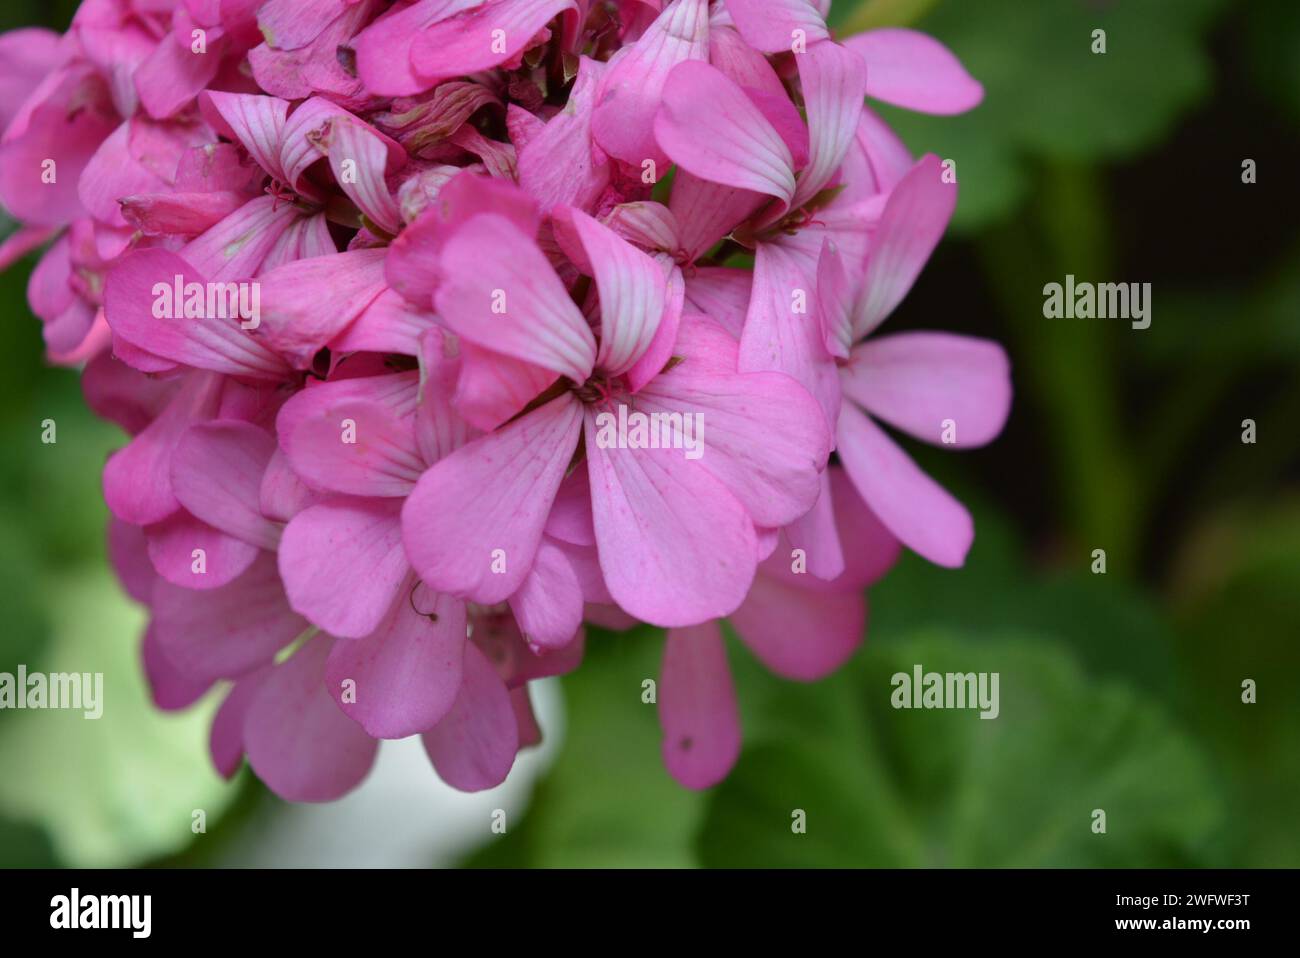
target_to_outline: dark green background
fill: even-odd
[[[931,118],[884,110],[912,147],[956,160],[962,198],[953,229],[887,330],[936,327],[998,338],[1011,353],[1017,397],[1005,435],[986,450],[958,455],[908,447],[973,509],[978,537],[965,570],[941,571],[909,555],[873,593],[867,647],[836,677],[808,686],[773,680],[732,642],[747,745],[733,776],[708,794],[685,793],[662,771],[654,709],[640,703],[641,679],[657,674],[661,635],[649,629],[624,637],[592,635],[585,667],[562,682],[567,729],[558,759],[507,836],[469,835],[475,865],[1300,865],[1300,268],[1300,6],[1288,0],[1124,0],[873,0],[834,5],[838,25],[915,24],[946,41],[987,88],[986,103],[966,117]],[[109,700],[101,722],[61,713],[0,714],[0,864],[239,864],[249,834],[308,812],[275,801],[247,772],[227,787],[206,766],[205,727],[213,702],[181,718],[151,711],[134,661],[142,615],[118,593],[105,567],[99,467],[122,436],[85,412],[74,373],[44,366],[39,330],[23,299],[30,260],[0,277],[0,611],[0,668],[105,670]],[[968,712],[900,712],[889,708],[889,675],[921,662],[928,670],[1001,672],[1001,717],[989,723]],[[1069,273],[1081,279],[1153,283],[1153,326],[1138,332],[1121,321],[1043,319],[1041,287]],[[0,25],[67,24],[73,4],[12,0],[0,12]],[[208,834],[191,839],[191,808],[208,811]],[[57,420],[58,444],[40,444],[40,421]],[[1094,548],[1107,550],[1107,574],[1089,573]],[[1241,183],[1243,159],[1258,162],[1258,184]],[[1107,30],[1107,54],[1089,52],[1095,28]],[[1240,702],[1245,678],[1258,682],[1258,704]],[[807,835],[791,834],[792,810],[806,811]],[[1240,442],[1244,418],[1257,421],[1258,443]],[[1107,834],[1090,830],[1095,808],[1107,812]]]

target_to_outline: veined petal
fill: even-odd
[[[279,354],[289,359],[299,369],[308,369],[319,350],[341,333],[387,288],[384,272],[385,249],[360,249],[290,262],[261,275],[261,321],[254,334]]]
[[[517,592],[509,598],[509,603],[527,642],[546,648],[558,648],[570,643],[581,626],[584,603],[583,591],[576,574],[562,548],[543,537],[538,547],[531,571]]]
[[[435,295],[436,310],[446,326],[462,338],[494,351],[544,367],[580,383],[589,377],[596,357],[596,343],[589,327],[539,247],[510,220],[494,212],[473,217],[443,245],[440,262],[444,278]]]
[[[326,663],[335,640],[320,635],[304,644],[293,656],[270,671],[254,695],[244,720],[244,739],[249,763],[262,781],[279,797],[293,802],[319,802],[335,800],[357,786],[370,771],[379,743],[339,709],[325,685]]]
[[[554,400],[490,434],[474,440],[437,462],[423,475],[404,505],[402,520],[407,553],[420,578],[431,588],[487,605],[505,600],[521,586],[531,569],[552,502],[573,455],[579,436],[580,405],[567,394]]]
[[[259,511],[261,481],[276,447],[275,440],[268,432],[250,423],[233,420],[222,420],[193,425],[181,436],[171,457],[172,486],[178,499],[187,510],[210,525],[255,547],[275,551],[280,539],[278,528]]]
[[[290,103],[278,98],[259,94],[223,92],[210,90],[200,94],[200,107],[218,130],[239,142],[267,174],[287,184],[292,183],[281,163],[281,146]]]
[[[895,105],[926,113],[948,115],[967,112],[983,100],[983,87],[965,69],[955,55],[937,40],[921,32],[903,28],[884,28],[865,32],[846,39],[845,46],[855,50],[868,63],[869,73],[866,94]]]
[[[409,575],[383,621],[373,633],[361,639],[335,642],[326,667],[326,685],[341,709],[374,738],[397,739],[428,731],[448,714],[460,690],[467,632],[465,604],[460,600],[437,594],[432,605],[416,609],[407,597],[416,580]],[[347,680],[354,695],[343,695]]]
[[[705,319],[683,323],[676,350],[684,360],[651,382],[637,397],[637,409],[650,413],[679,414],[683,424],[693,417],[701,446],[698,464],[708,470],[743,504],[756,525],[771,528],[782,526],[808,511],[816,501],[820,489],[819,474],[826,466],[831,439],[815,400],[789,376],[766,372],[720,375],[713,368],[734,364],[737,345],[723,330]]]
[[[225,533],[182,509],[163,520],[145,528],[148,556],[156,573],[171,584],[194,590],[214,589],[227,585],[245,572],[259,556],[258,547]]]
[[[808,166],[801,171],[793,204],[797,208],[810,200],[827,185],[840,167],[855,137],[867,84],[867,69],[861,57],[848,48],[827,40],[815,44],[796,56],[805,101],[810,142],[810,158]]]
[[[428,87],[441,80],[486,70],[509,61],[526,49],[534,37],[550,20],[563,11],[577,11],[576,0],[489,0],[489,2],[432,25],[417,36],[411,47],[411,62],[414,75]]]
[[[779,241],[759,243],[756,252],[752,293],[740,343],[739,364],[742,371],[772,370],[786,373],[811,393],[821,406],[827,424],[833,427],[840,405],[840,390],[834,362],[826,349],[816,301],[817,283],[817,261],[797,248]]]
[[[793,157],[784,140],[749,96],[715,67],[703,62],[685,61],[673,69],[664,87],[662,105],[655,119],[655,136],[661,148],[679,166],[702,179],[771,196],[788,206],[795,192]]]
[[[741,35],[749,45],[765,53],[791,52],[799,40],[810,45],[829,36],[823,16],[809,0],[725,0],[725,6]]]
[[[294,470],[307,485],[319,491],[370,497],[400,497],[409,493],[425,467],[415,440],[413,412],[418,399],[418,376],[408,373],[334,381],[303,390],[284,404],[276,420],[280,444]]]
[[[650,623],[668,627],[694,624],[729,614],[742,601],[753,579],[757,546],[753,523],[743,505],[699,462],[687,460],[682,450],[605,448],[599,442],[595,414],[586,415],[586,445],[595,530],[601,568],[611,595],[624,610]]]
[[[583,212],[567,207],[559,207],[553,213],[557,240],[582,271],[595,278],[599,294],[601,334],[595,365],[610,375],[621,375],[633,366],[646,352],[655,336],[666,306],[666,281],[663,271],[653,259]]]
[[[944,172],[939,157],[927,153],[892,190],[871,245],[864,288],[855,312],[854,339],[860,339],[878,326],[898,305],[910,289],[945,231],[955,207],[957,196],[956,183],[944,183]]]
[[[287,524],[277,558],[287,597],[294,610],[325,631],[344,638],[363,638],[378,630],[394,603],[406,599],[402,591],[410,569],[403,551],[399,501],[386,499],[332,499],[301,511]]]
[[[580,59],[579,71],[564,110],[552,117],[542,129],[528,139],[526,146],[516,146],[519,184],[547,211],[560,204],[591,210],[609,182],[610,172],[608,159],[592,142],[592,112],[596,95],[596,87],[606,66],[585,56]]]
[[[840,370],[844,393],[873,415],[919,439],[946,448],[971,448],[987,444],[1000,433],[1009,412],[1012,394],[1007,356],[1000,345],[989,340],[943,333],[909,332],[871,338],[854,348],[850,362]]]
[[[676,64],[689,60],[705,61],[708,57],[709,44],[708,0],[672,0],[634,44],[623,49],[615,58],[600,85],[593,123],[593,131],[597,141],[607,153],[637,167],[649,159],[662,166],[667,158],[654,139],[653,124],[667,77]]]
[[[964,507],[917,466],[912,459],[863,413],[851,403],[846,403],[841,413],[837,435],[837,452],[853,484],[869,507],[901,542],[928,560],[942,566],[957,567],[962,565],[974,535],[972,518]]]
[[[437,725],[422,736],[424,747],[439,776],[448,784],[462,791],[478,791],[494,787],[504,781],[512,766],[519,747],[518,730],[513,705],[505,684],[484,655],[472,642],[465,645],[462,684],[451,710]]]
[[[209,283],[186,260],[163,249],[143,249],[129,254],[108,272],[105,290],[105,314],[115,335],[152,354],[192,367],[251,379],[282,380],[291,372],[284,361],[241,328],[241,318],[229,307],[234,297],[244,298],[235,283]],[[195,289],[202,302],[196,302],[203,315],[187,315]],[[208,315],[210,299],[217,315]],[[183,296],[175,295],[179,285]]]

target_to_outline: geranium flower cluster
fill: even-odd
[[[65,36],[25,29],[0,37],[0,202],[22,224],[0,251],[5,262],[49,241],[28,290],[53,361],[81,367],[88,405],[131,435],[104,467],[111,558],[127,591],[150,611],[142,658],[158,706],[182,709],[218,685],[224,697],[211,732],[212,759],[229,776],[246,759],[271,789],[290,801],[333,800],[365,778],[380,739],[420,735],[438,775],[460,790],[490,788],[506,778],[519,749],[539,741],[527,683],[580,667],[586,622],[621,629],[640,621],[668,629],[657,699],[667,768],[686,787],[707,787],[724,778],[740,753],[741,729],[719,621],[727,618],[751,653],[779,675],[809,681],[837,669],[863,640],[867,588],[906,546],[939,565],[960,566],[974,535],[969,515],[880,426],[949,448],[981,445],[999,433],[1011,401],[1007,359],[995,343],[939,333],[875,334],[910,288],[949,222],[957,191],[951,165],[930,154],[916,161],[867,104],[867,97],[942,115],[975,107],[983,90],[941,44],[909,29],[884,29],[837,41],[825,26],[826,0],[85,0]]]

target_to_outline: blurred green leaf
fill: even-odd
[[[1133,0],[1105,5],[1066,0],[985,0],[979,3],[940,3],[915,26],[945,42],[986,89],[985,101],[976,110],[959,117],[933,117],[881,106],[886,119],[915,152],[933,152],[956,161],[961,191],[953,228],[969,231],[1010,213],[1027,192],[1025,157],[1036,156],[1077,161],[1127,159],[1160,141],[1183,113],[1209,92],[1211,78],[1210,63],[1201,49],[1201,36],[1223,0]],[[1106,53],[1092,53],[1092,31],[1106,30]]]
[[[1224,508],[1202,522],[1181,554],[1174,585],[1178,621],[1185,638],[1181,683],[1187,691],[1188,719],[1214,749],[1225,769],[1224,777],[1233,799],[1234,864],[1262,867],[1296,867],[1300,860],[1300,818],[1295,814],[1300,787],[1300,687],[1294,679],[1300,668],[1300,500],[1261,506],[1244,503]],[[1256,702],[1243,703],[1243,680],[1256,682]]]
[[[108,570],[102,569],[51,580],[55,634],[38,668],[45,672],[103,672],[103,715],[98,719],[87,719],[80,710],[33,710],[3,713],[0,726],[0,813],[43,826],[66,864],[83,867],[117,867],[178,850],[194,838],[190,828],[192,809],[204,809],[210,829],[231,797],[233,786],[225,784],[211,767],[207,752],[207,731],[216,703],[212,697],[184,714],[163,714],[152,706],[138,659],[138,637],[144,617],[122,594]]]
[[[763,711],[798,716],[784,735],[753,737],[733,774],[712,794],[699,842],[703,864],[711,866],[1184,866],[1199,863],[1221,813],[1203,756],[1159,709],[1122,685],[1089,681],[1074,660],[1049,640],[1034,636],[983,643],[956,640],[952,634],[927,633],[897,644],[877,646],[840,674],[813,689],[774,684]],[[919,663],[929,672],[1000,672],[1000,715],[983,721],[975,710],[893,710],[890,677]],[[1092,811],[1106,810],[1107,833],[1092,833]],[[792,832],[792,812],[806,812],[807,834]]]

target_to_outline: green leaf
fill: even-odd
[[[702,861],[708,866],[1183,866],[1202,862],[1221,811],[1203,756],[1157,707],[1124,685],[1093,682],[1060,646],[1045,638],[1009,636],[995,642],[958,641],[953,634],[926,633],[892,645],[876,646],[838,676],[812,687],[775,684],[763,710],[797,716],[782,733],[753,736],[733,775],[712,794],[699,841]],[[983,720],[976,710],[896,710],[891,707],[891,676],[919,664],[928,672],[999,672],[999,716]],[[1093,833],[1093,809],[1106,811],[1106,834]],[[791,826],[796,809],[806,813],[806,834],[796,834]]]
[[[1127,159],[1161,141],[1181,115],[1206,95],[1212,83],[1210,62],[1201,48],[1201,36],[1223,0],[1134,0],[1102,6],[1067,0],[985,0],[979,3],[941,3],[915,26],[946,43],[986,89],[985,101],[970,114],[935,118],[882,105],[883,116],[916,153],[931,151],[956,162],[960,194],[953,225],[957,231],[970,231],[1009,214],[1028,193],[1025,158],[1035,156],[1076,161]],[[1106,53],[1092,53],[1094,29],[1106,30]]]
[[[213,696],[184,714],[164,714],[152,706],[139,662],[138,639],[144,625],[142,612],[127,600],[106,568],[90,573],[69,574],[51,581],[55,633],[40,661],[26,663],[30,671],[103,673],[103,713],[99,719],[87,719],[81,710],[33,710],[4,713],[0,725],[0,813],[42,827],[53,840],[58,857],[73,867],[116,867],[175,852],[195,838],[191,831],[192,810],[205,809],[209,830],[233,795],[234,786],[223,782],[209,764],[206,733],[217,703]]]

